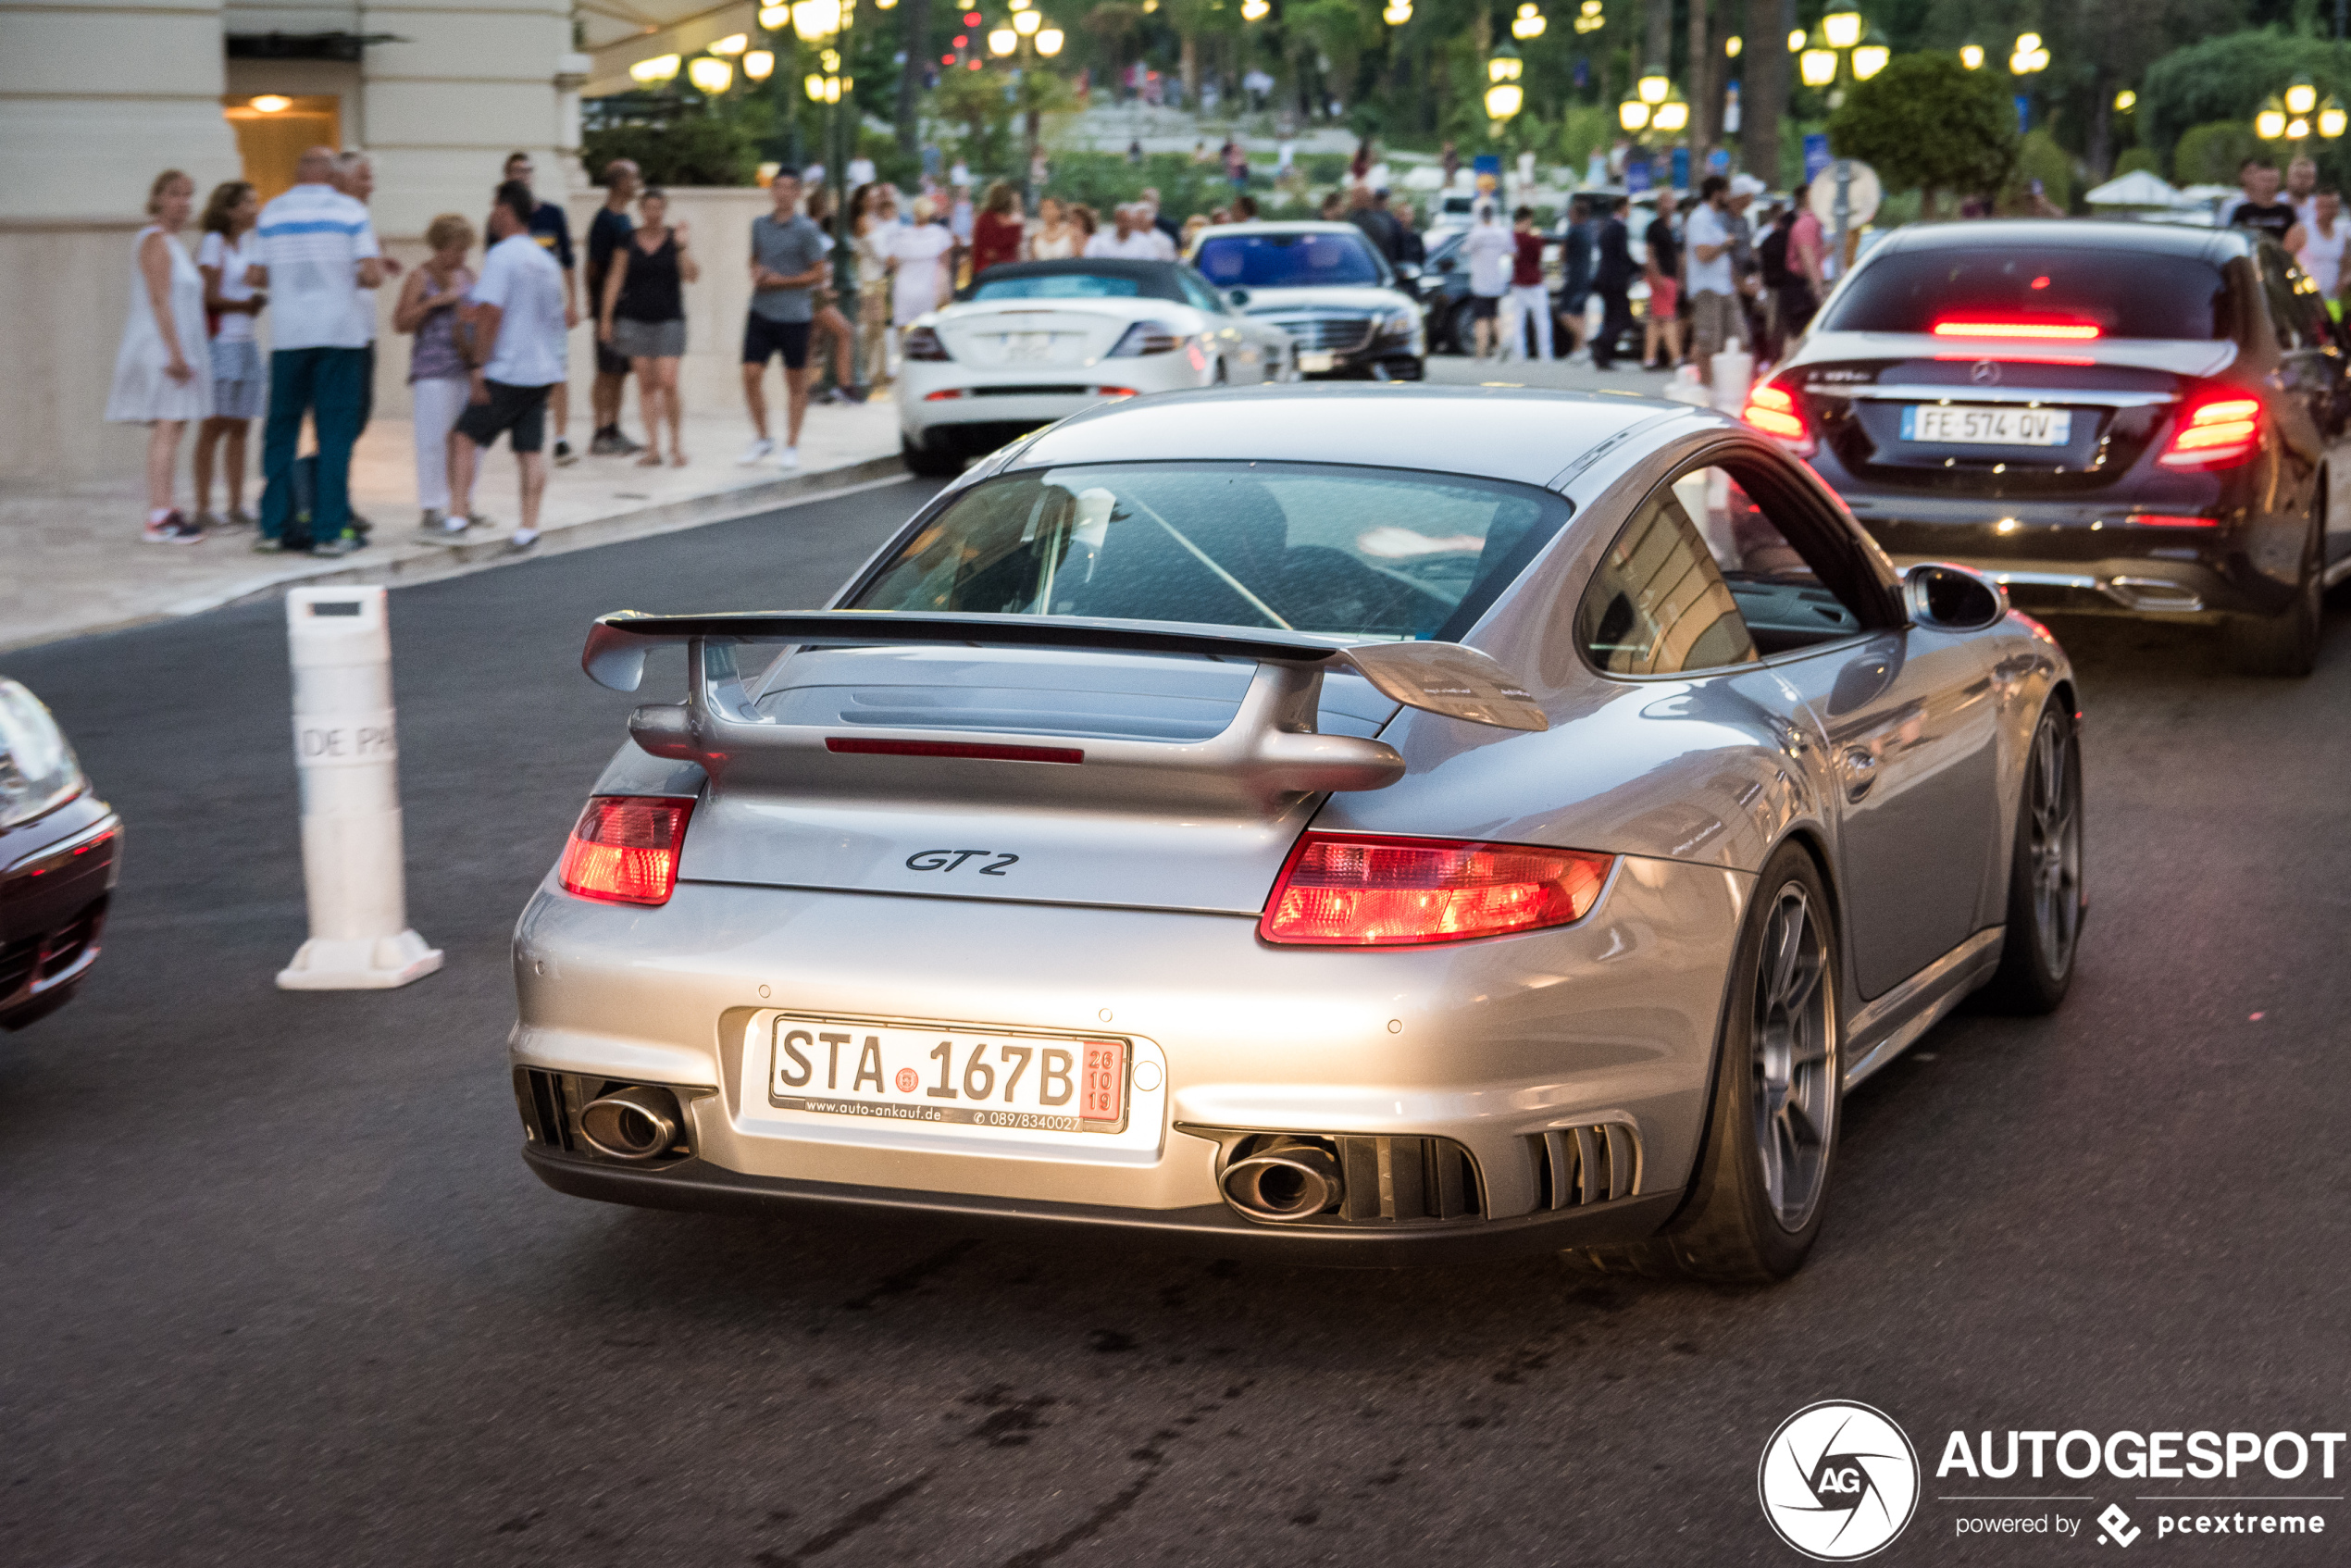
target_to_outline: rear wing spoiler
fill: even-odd
[[[647,654],[656,647],[706,641],[814,643],[834,646],[943,644],[1201,655],[1250,659],[1299,673],[1350,668],[1393,702],[1423,711],[1511,730],[1546,731],[1549,720],[1521,683],[1490,655],[1460,644],[1427,641],[1336,643],[1293,633],[1169,623],[1074,617],[832,610],[672,616],[620,612],[600,617],[591,628],[582,655],[582,669],[599,684],[625,693],[639,689]]]

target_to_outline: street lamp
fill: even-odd
[[[1524,104],[1524,90],[1519,84],[1524,62],[1507,44],[1487,60],[1487,71],[1490,84],[1485,94],[1484,103],[1488,118],[1494,121],[1493,134],[1499,138],[1509,120],[1519,113]]]
[[[1959,56],[1964,69],[1972,71],[1981,68],[1984,58],[1984,52],[1981,44],[1970,41],[1959,47]]]
[[[2342,137],[2351,118],[2332,96],[2321,101],[2316,88],[2306,80],[2298,80],[2279,95],[2273,95],[2255,117],[2256,135],[2265,141],[2304,142],[2314,134],[2325,141]]]
[[[1806,87],[1831,89],[1828,103],[1832,109],[1841,106],[1844,93],[1837,83],[1847,68],[1854,81],[1868,81],[1884,69],[1890,60],[1890,48],[1857,11],[1835,11],[1822,17],[1815,39],[1798,53],[1798,77]],[[1802,35],[1792,35],[1791,47],[1797,47]]]
[[[2013,74],[2021,77],[2036,74],[2046,68],[2050,62],[2050,54],[2043,45],[2042,36],[2035,32],[2026,32],[2018,35],[2008,65]]]
[[[2135,92],[2127,88],[2118,92],[2113,101],[2114,109],[2121,113],[2128,113],[2134,109],[2136,102]]]
[[[665,85],[676,78],[681,64],[681,56],[672,53],[638,61],[629,67],[629,74],[634,81],[648,86]]]
[[[1511,36],[1522,41],[1530,41],[1540,36],[1547,29],[1547,19],[1531,0],[1519,5],[1511,25]]]
[[[1408,0],[1392,0],[1381,12],[1383,20],[1391,27],[1400,27],[1412,19],[1412,8]]]
[[[1637,134],[1648,130],[1673,135],[1688,126],[1690,108],[1687,101],[1675,94],[1671,81],[1663,72],[1653,68],[1636,82],[1635,94],[1620,103],[1618,110],[1619,123],[1625,131]]]
[[[724,93],[731,84],[734,68],[728,59],[708,56],[695,57],[687,67],[689,79],[695,87],[706,94],[714,96]]]
[[[1743,51],[1743,38],[1739,35],[1734,34],[1727,37],[1724,42],[1724,54],[1727,58],[1737,59]]]
[[[1270,11],[1269,0],[1244,0],[1240,12],[1245,21],[1255,22],[1263,19]]]
[[[1587,34],[1600,30],[1605,24],[1603,0],[1582,0],[1578,13],[1574,22],[1574,31],[1579,34]]]

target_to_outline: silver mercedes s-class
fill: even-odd
[[[634,691],[657,650],[682,649],[683,701],[642,705],[517,930],[512,1067],[531,1168],[565,1193],[680,1209],[820,1205],[1117,1228],[1342,1264],[1554,1248],[1609,1265],[1734,1280],[1785,1276],[1814,1241],[1835,1157],[1841,1097],[1973,992],[2009,1011],[2047,1011],[2068,989],[2084,908],[2077,699],[2065,653],[1988,582],[1953,566],[1896,571],[1825,487],[1772,442],[1719,415],[1623,396],[1373,384],[1178,394],[1084,413],[990,455],[924,506],[826,610],[603,617],[582,659],[596,681]]]

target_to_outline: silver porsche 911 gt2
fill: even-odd
[[[516,932],[514,1078],[532,1169],[562,1192],[678,1209],[833,1205],[1125,1229],[1320,1262],[1382,1263],[1559,1248],[1602,1264],[1737,1280],[1785,1276],[1815,1239],[1835,1156],[1841,1097],[1974,991],[2014,1012],[2054,1008],[2068,988],[2084,907],[2077,702],[2066,655],[1983,579],[1934,565],[1899,576],[1825,487],[1773,443],[1719,415],[1620,396],[1372,384],[1180,394],[1084,413],[994,454],[927,504],[824,611],[603,616],[583,654],[593,679],[634,691],[656,649],[683,649],[684,701],[642,705]]]

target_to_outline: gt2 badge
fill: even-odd
[[[1019,855],[986,850],[933,850],[911,854],[904,863],[908,870],[951,872],[960,869],[968,861],[979,857],[995,857],[978,868],[980,875],[1004,876],[1007,868],[1018,862]]]

